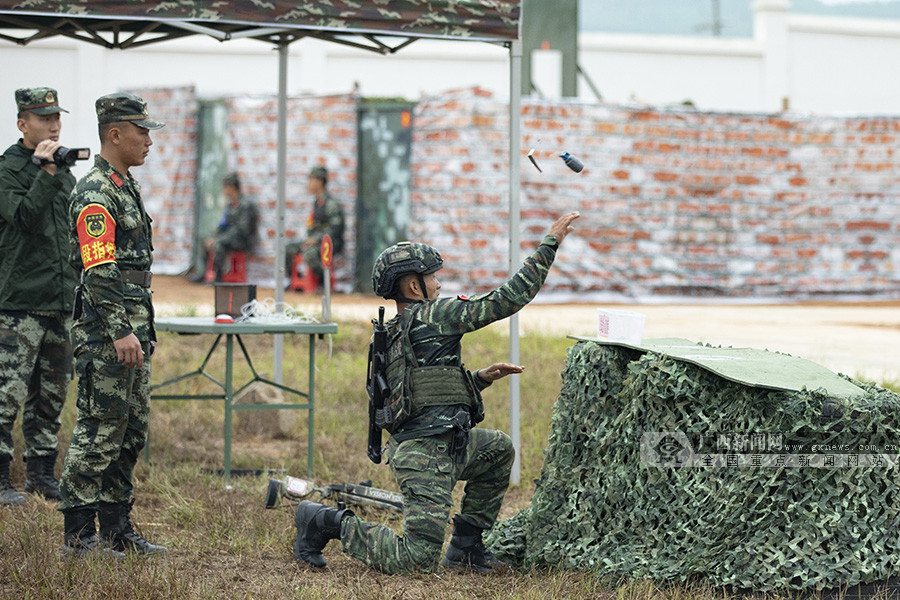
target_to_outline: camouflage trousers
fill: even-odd
[[[12,437],[13,426],[18,413],[22,408],[22,427],[26,458],[51,455],[57,451],[57,433],[60,427],[60,418],[72,372],[72,352],[70,338],[71,319],[66,313],[58,312],[36,313],[21,311],[0,311],[0,456],[12,456],[14,452]]]
[[[342,520],[341,541],[344,552],[376,569],[389,574],[433,571],[439,563],[450,512],[453,504],[452,491],[457,480],[467,481],[458,517],[477,528],[488,529],[495,523],[507,487],[514,458],[514,450],[509,436],[500,431],[475,428],[471,430],[467,447],[456,456],[451,456],[446,436],[412,439],[388,449],[388,460],[404,498],[403,537],[384,525],[366,522],[355,516]]]
[[[99,502],[108,503],[127,502],[132,496],[132,472],[147,438],[150,407],[150,344],[143,344],[145,355],[142,369],[129,368],[117,362],[115,349],[112,343],[102,344],[85,344],[76,348],[75,367],[78,377],[77,420],[65,461],[60,484],[62,500],[60,511],[82,506],[96,508]]]

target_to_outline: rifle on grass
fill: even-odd
[[[312,481],[286,476],[284,480],[270,479],[265,502],[265,508],[275,508],[282,497],[286,497],[300,500],[305,499],[315,493],[319,494],[321,498],[352,505],[369,506],[377,508],[402,512],[403,497],[399,493],[372,487],[370,480],[359,484],[344,483],[340,484],[331,484],[324,488],[317,488]]]

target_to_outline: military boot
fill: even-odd
[[[134,498],[130,502],[110,503],[101,503],[98,513],[101,540],[111,548],[120,552],[133,552],[144,555],[166,556],[166,550],[165,546],[155,545],[150,543],[135,531],[130,519],[130,513],[134,502]]]
[[[54,469],[57,457],[57,453],[55,452],[50,455],[44,456],[34,457],[26,459],[26,475],[25,492],[41,494],[45,498],[49,500],[60,501],[59,481],[54,477]]]
[[[0,456],[0,505],[5,506],[21,505],[25,503],[25,497],[15,489],[10,480],[10,456]]]
[[[494,557],[492,553],[485,547],[482,541],[483,530],[462,521],[458,516],[454,518],[454,527],[451,539],[446,553],[440,564],[446,568],[467,570],[481,573],[485,573],[497,568],[505,567],[506,564]]]
[[[90,508],[80,507],[63,511],[64,517],[64,536],[63,557],[103,556],[108,558],[125,559],[125,554],[114,550],[102,544],[96,533],[94,520],[95,510]]]
[[[320,504],[308,501],[302,501],[297,508],[295,515],[295,524],[297,531],[293,547],[294,558],[298,561],[302,561],[318,568],[324,568],[326,564],[322,551],[329,540],[340,538],[341,522],[344,517],[353,516],[353,512],[348,509],[331,508]]]

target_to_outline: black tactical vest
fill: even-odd
[[[474,424],[484,419],[484,408],[482,398],[471,374],[462,366],[419,366],[409,338],[409,328],[415,312],[424,304],[409,307],[401,313],[395,326],[389,328],[389,339],[387,355],[387,382],[390,389],[390,397],[385,401],[383,426],[380,418],[378,424],[393,434],[404,423],[428,406],[464,405],[468,407]]]

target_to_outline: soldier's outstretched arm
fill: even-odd
[[[568,234],[575,230],[572,223],[581,215],[577,212],[570,212],[555,221],[539,246],[532,255],[526,258],[522,267],[505,283],[492,291],[469,298],[440,298],[427,304],[420,317],[438,327],[442,332],[450,334],[474,331],[491,323],[509,316],[517,312],[531,301],[540,289],[555,258],[557,249]]]

